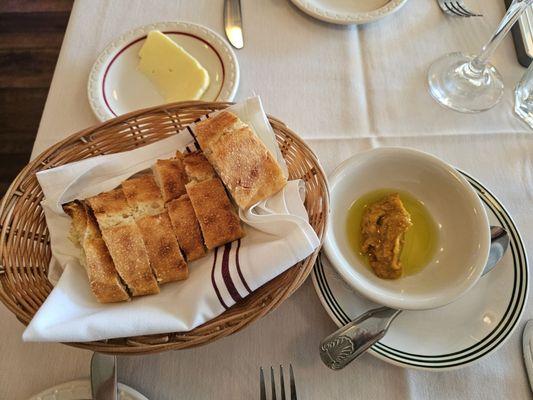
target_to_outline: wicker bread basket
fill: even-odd
[[[197,102],[182,102],[151,108],[130,113],[74,134],[45,151],[26,166],[12,183],[0,204],[0,299],[26,326],[53,288],[46,276],[51,255],[48,230],[40,203],[43,198],[43,194],[35,176],[36,172],[98,155],[127,151],[155,142],[176,133],[203,115],[228,107],[231,103]],[[81,343],[67,343],[73,346],[105,353],[120,354],[145,354],[163,351],[188,348],[205,344],[236,332],[275,308],[301,285],[310,273],[318,253],[318,248],[314,253],[262,287],[218,317],[191,331]],[[303,179],[306,184],[307,193],[305,204],[311,224],[322,241],[326,227],[329,203],[327,184],[323,171],[313,153],[301,139],[277,119],[269,117],[282,153],[287,163],[290,179]]]

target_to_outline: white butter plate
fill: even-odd
[[[94,113],[101,122],[135,110],[164,104],[165,100],[150,81],[138,68],[138,53],[144,42],[148,33],[152,30],[158,30],[164,33],[181,46],[201,63],[208,72],[210,77],[210,85],[200,100],[209,101],[231,101],[235,97],[239,82],[239,67],[235,54],[227,42],[215,32],[201,25],[183,22],[163,22],[143,26],[129,31],[108,45],[98,57],[91,70],[88,81],[88,99]]]
[[[30,398],[29,400],[86,400],[92,398],[91,387],[91,383],[89,379],[76,380],[60,384],[47,389],[40,393]],[[148,400],[147,398],[135,390],[121,383],[118,384],[119,392],[118,400]]]
[[[431,370],[444,370],[462,367],[484,357],[498,349],[514,331],[521,317],[528,295],[528,264],[523,242],[509,214],[498,200],[475,179],[463,173],[465,177],[478,193],[486,208],[490,224],[503,226],[508,232],[510,239],[509,249],[499,265],[488,274],[482,277],[473,288],[458,300],[442,308],[424,311],[404,311],[394,321],[385,337],[370,349],[370,353],[387,362],[403,367]],[[323,253],[313,269],[313,283],[324,308],[339,327],[346,324],[359,315],[378,306],[355,292],[339,277]]]
[[[399,10],[408,0],[291,0],[296,6],[304,12],[313,17],[326,22],[337,24],[363,24],[375,21],[391,14]]]

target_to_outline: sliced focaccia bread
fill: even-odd
[[[217,176],[215,171],[212,166],[206,158],[199,150],[195,152],[184,155],[178,152],[177,155],[178,157],[182,158],[185,172],[187,176],[188,181],[199,182],[213,178]]]
[[[246,208],[274,194],[284,187],[287,182],[282,170],[276,159],[248,125],[243,122],[233,113],[227,111],[223,111],[198,123],[195,128],[195,134],[198,142],[206,157],[216,170],[237,205],[242,208]]]
[[[129,300],[129,296],[115,268],[107,247],[102,239],[100,231],[94,217],[86,205],[78,201],[74,201],[63,206],[64,211],[72,218],[72,235],[76,242],[82,249],[83,260],[87,273],[91,290],[99,303],[106,303]]]
[[[150,174],[146,174],[133,178],[127,180],[122,183],[122,188],[128,204],[132,210],[133,215],[134,217],[150,215],[155,215],[165,211],[163,198],[160,189],[156,183],[154,176]]]
[[[164,283],[174,281],[187,279],[188,275],[188,267],[183,257],[168,214],[164,212],[159,214],[138,218],[136,222],[141,232],[148,254],[152,268],[159,283]]]
[[[173,228],[179,244],[186,257],[187,261],[193,261],[204,256],[206,252],[199,224],[188,195],[184,195],[177,199],[167,202],[166,206]]]
[[[157,160],[155,165],[153,167],[154,176],[160,188],[164,202],[166,202],[177,198],[186,193],[185,186],[187,180],[182,160],[178,158],[173,159]]]
[[[132,211],[128,205],[123,190],[119,188],[87,199],[88,203],[93,211],[118,274],[126,284],[133,296],[159,293],[159,288],[151,269],[148,254],[141,233],[132,216]]]
[[[210,249],[217,247],[245,236],[240,220],[233,207],[229,199],[222,183],[217,177],[200,182],[191,182],[186,185],[187,193],[189,197],[200,226],[206,247]]]
[[[159,189],[152,175],[144,175],[139,177],[127,180],[122,183],[122,187],[129,206],[133,211],[133,216],[142,236],[148,255],[152,269],[158,282],[163,283],[186,279],[188,275],[187,265],[182,255],[168,215],[164,207],[164,203]]]
[[[83,249],[83,243],[85,232],[87,225],[87,216],[83,204],[79,201],[76,200],[69,203],[63,205],[62,207],[65,212],[71,219],[71,224],[69,234],[69,239],[76,245]]]

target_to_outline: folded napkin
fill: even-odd
[[[45,197],[42,204],[50,234],[52,254],[49,269],[49,278],[55,287],[23,333],[23,341],[89,341],[170,332],[188,331],[214,318],[261,286],[313,252],[319,246],[319,239],[309,223],[304,205],[305,187],[302,181],[289,181],[285,188],[275,195],[239,213],[245,225],[246,236],[242,239],[211,251],[207,256],[189,264],[190,275],[187,280],[162,285],[160,294],[135,298],[130,302],[103,304],[97,302],[90,290],[86,273],[78,258],[81,251],[67,239],[71,220],[63,211],[60,205],[78,198],[85,198],[114,188],[130,176],[151,166],[158,159],[172,157],[177,149],[184,151],[194,145],[194,138],[186,130],[179,134],[135,150],[83,160],[38,173],[37,177]],[[259,98],[255,97],[228,108],[252,127],[256,133],[277,157],[286,173],[287,169],[275,140],[274,133],[266,117]]]

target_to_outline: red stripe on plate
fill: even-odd
[[[142,40],[146,39],[147,35],[141,37],[128,44],[117,52],[118,53],[114,56],[106,67],[102,81],[102,93],[104,101],[109,111],[115,116],[118,116],[113,110],[110,105],[108,101],[105,89],[105,84],[106,80],[109,70],[118,57],[127,49],[136,43]],[[194,34],[176,31],[165,31],[164,34],[169,34],[182,35],[192,37],[202,42],[212,50],[216,54],[221,66],[222,72],[222,81],[220,85],[220,88],[216,96],[214,101],[217,101],[219,97],[223,87],[225,80],[225,67],[222,58],[218,52],[210,43]]]

